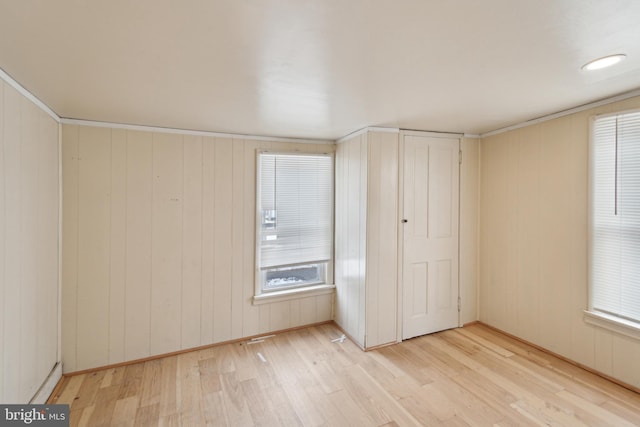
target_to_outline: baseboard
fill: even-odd
[[[31,404],[45,404],[52,393],[57,386],[60,381],[62,377],[62,362],[57,362],[39,389],[29,402]]]
[[[304,329],[311,327],[335,323],[331,320],[324,321],[285,329],[240,338],[196,347],[189,348],[167,353],[160,354],[128,361],[112,364],[76,371],[65,373],[63,377],[69,377],[78,375],[91,373],[107,369],[112,369],[130,365],[173,356],[206,349],[250,340],[269,335],[275,335],[297,330]]]
[[[564,361],[582,369],[627,389],[640,394],[640,388],[634,386],[617,379],[590,367],[580,363],[533,343],[495,327],[487,324],[480,321],[479,324],[490,329],[534,348]]]
[[[366,351],[366,349],[356,340],[347,332],[334,320],[330,322],[339,330],[344,334],[346,338],[347,338],[351,341],[359,348],[364,351]]]

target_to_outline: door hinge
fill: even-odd
[[[461,299],[462,298],[458,297],[458,302],[457,300],[458,306],[458,312],[462,311],[461,310]]]
[[[462,149],[459,149],[459,164],[462,164]]]

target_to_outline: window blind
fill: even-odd
[[[591,154],[591,258],[590,262],[591,300],[592,309],[624,318],[640,322],[640,111],[595,119],[593,128]]]
[[[333,158],[329,155],[307,154],[287,154],[259,153],[259,213],[261,220],[259,251],[259,268],[263,269],[281,266],[325,262],[331,259],[333,216]]]

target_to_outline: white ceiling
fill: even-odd
[[[639,88],[640,84],[640,0],[173,0],[120,0],[98,1],[76,0],[0,0],[0,67],[62,117],[80,119],[196,130],[262,135],[334,139],[366,126],[384,126],[436,131],[482,133]],[[587,73],[580,67],[590,59],[621,52],[629,57],[614,68]]]

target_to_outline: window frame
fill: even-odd
[[[334,278],[335,248],[335,152],[326,152],[280,150],[256,149],[255,164],[256,177],[255,182],[255,251],[254,274],[254,288],[253,305],[263,304],[332,293],[335,291]],[[330,240],[330,258],[325,262],[316,264],[325,264],[324,271],[325,278],[324,282],[289,286],[284,286],[280,289],[264,290],[263,285],[264,274],[260,266],[262,230],[261,185],[261,168],[260,156],[264,154],[299,156],[325,156],[331,158],[331,171],[332,189],[331,200],[332,206],[331,211]],[[277,268],[294,265],[292,264],[273,266]],[[310,262],[303,265],[317,263]]]
[[[588,207],[587,205],[588,219],[587,227],[588,233],[588,263],[587,268],[588,290],[588,304],[583,317],[584,321],[588,324],[609,330],[635,339],[640,340],[640,321],[633,320],[623,316],[612,313],[602,311],[595,308],[594,299],[594,286],[592,274],[594,245],[594,215],[595,165],[595,128],[597,120],[629,114],[636,114],[640,113],[640,109],[633,109],[629,110],[619,111],[609,113],[590,116],[589,127],[588,168]]]

